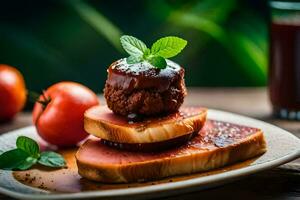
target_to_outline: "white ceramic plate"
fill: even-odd
[[[214,110],[209,110],[207,118],[217,120],[259,128],[263,130],[267,143],[267,152],[261,156],[249,165],[239,168],[222,172],[223,173],[216,173],[204,176],[191,176],[191,178],[184,179],[174,182],[166,182],[154,185],[141,186],[130,188],[114,189],[93,191],[69,193],[55,193],[39,189],[37,189],[24,185],[14,179],[10,171],[4,171],[0,170],[0,192],[9,196],[20,199],[36,199],[40,200],[47,199],[68,199],[115,198],[129,199],[136,198],[149,198],[160,197],[199,190],[229,182],[241,177],[278,166],[300,157],[300,140],[289,132],[264,122],[250,118],[226,112]],[[35,139],[38,138],[34,127],[28,127],[19,129],[0,136],[0,149],[3,150],[14,148],[16,139],[18,135],[26,135]]]

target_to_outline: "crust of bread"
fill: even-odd
[[[157,179],[177,175],[189,174],[198,172],[202,172],[214,169],[240,161],[243,161],[257,156],[266,152],[266,143],[262,131],[258,131],[243,139],[237,143],[221,148],[215,148],[211,150],[206,150],[200,151],[193,148],[186,148],[187,153],[181,155],[167,156],[141,162],[133,162],[118,164],[107,163],[104,161],[99,161],[99,163],[89,163],[86,159],[81,156],[82,151],[89,147],[89,140],[81,146],[76,155],[79,174],[88,179],[101,182],[114,183],[123,183]]]
[[[195,132],[197,132],[203,127],[206,120],[207,113],[207,109],[199,109],[199,113],[195,115],[187,117],[175,119],[165,120],[162,122],[159,121],[151,124],[140,125],[134,126],[128,125],[118,125],[117,123],[113,123],[113,121],[104,120],[98,117],[93,113],[98,112],[102,112],[100,106],[94,107],[86,111],[84,117],[84,129],[90,134],[103,139],[110,141],[121,143],[149,143],[160,142]]]

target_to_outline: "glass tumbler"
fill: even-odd
[[[300,120],[300,2],[274,1],[269,2],[271,16],[269,32],[270,33],[269,80],[269,94],[273,109],[274,115],[280,118],[295,120]]]

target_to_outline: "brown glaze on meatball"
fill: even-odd
[[[186,95],[186,90],[184,80],[184,69],[177,64],[167,59],[167,67],[164,69],[159,69],[155,68],[147,62],[143,62],[134,64],[127,64],[126,59],[121,59],[113,63],[108,69],[108,76],[104,90],[104,96],[108,106],[114,113],[125,116],[133,115],[142,116],[146,116],[161,115],[176,112],[182,104]]]

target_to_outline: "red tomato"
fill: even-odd
[[[12,119],[15,115],[17,113],[24,107],[26,100],[26,89],[24,80],[22,74],[16,69],[10,66],[2,64],[0,64],[0,121],[4,121]]]
[[[86,87],[78,83],[72,82],[60,82],[49,87],[39,99],[40,101],[44,102],[44,105],[38,102],[35,103],[33,111],[33,121],[39,134],[43,139],[51,144],[61,147],[72,146],[76,144],[87,137],[88,133],[84,129],[84,125],[83,121],[84,117],[84,112],[91,107],[100,103],[95,93]]]

